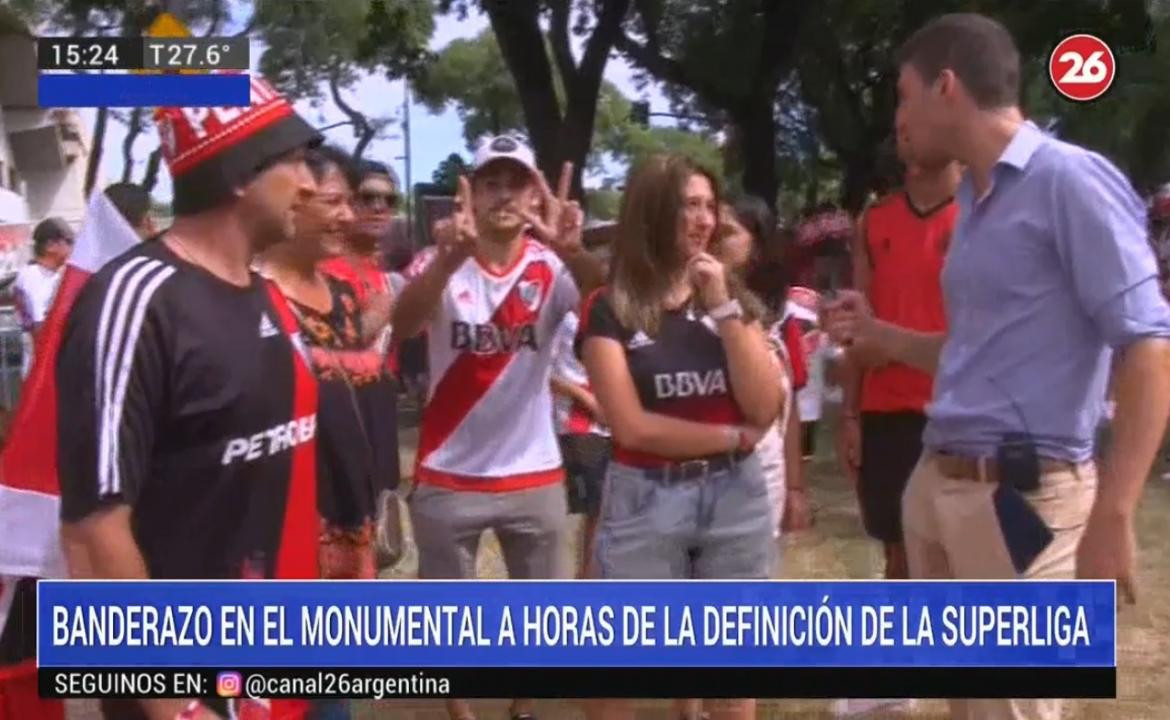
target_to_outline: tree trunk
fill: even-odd
[[[555,183],[561,160],[559,153],[559,132],[561,124],[561,115],[551,68],[545,48],[544,35],[539,24],[538,10],[534,2],[519,3],[514,0],[484,0],[483,7],[487,13],[503,58],[516,84],[530,141],[537,157],[539,166],[551,183]]]
[[[91,141],[91,145],[85,177],[84,192],[87,199],[92,192],[96,183],[98,171],[102,157],[102,152],[108,119],[109,109],[101,106],[97,111]]]
[[[574,108],[571,103],[570,111],[562,123],[558,135],[558,148],[557,157],[562,159],[558,162],[543,164],[542,170],[555,190],[559,181],[562,164],[567,161],[574,163],[570,196],[579,199],[584,198],[583,175],[592,140],[594,114],[586,114],[584,118],[580,108]]]
[[[364,125],[361,130],[358,142],[355,146],[352,157],[356,160],[361,160],[368,146],[372,141],[376,134],[375,129],[368,125]]]
[[[723,173],[726,178],[742,177],[744,162],[742,132],[734,121],[725,123],[724,130],[724,141],[721,150],[721,154],[723,165]]]
[[[157,183],[160,168],[161,158],[161,147],[157,147],[151,153],[148,158],[147,165],[141,185],[147,192],[151,192]]]
[[[355,135],[360,139],[355,147],[352,155],[355,160],[361,159],[367,147],[377,134],[377,128],[372,125],[364,114],[357,110],[342,98],[340,84],[340,66],[336,65],[331,69],[328,85],[334,104],[347,116],[354,127]]]
[[[815,208],[819,203],[819,185],[820,177],[814,162],[814,167],[810,177],[805,187],[804,208]]]
[[[866,200],[869,193],[873,173],[872,161],[864,157],[858,157],[847,160],[842,184],[841,199],[842,207],[853,215],[858,214],[864,206]]]
[[[773,98],[772,94],[756,93],[733,111],[733,118],[739,131],[740,157],[743,164],[742,184],[745,192],[760,198],[771,208],[775,208],[779,186],[776,168],[776,122],[773,107]]]
[[[629,7],[629,0],[606,0],[599,4],[596,25],[587,40],[579,64],[574,67],[569,46],[569,21],[568,5],[554,5],[550,33],[561,79],[565,88],[566,106],[562,114],[540,20],[539,6],[536,2],[520,3],[515,0],[485,0],[482,4],[488,15],[503,57],[516,84],[529,136],[541,171],[554,188],[559,178],[563,163],[567,161],[574,163],[572,197],[583,199],[582,182],[584,167],[591,145],[595,118],[603,71]]]

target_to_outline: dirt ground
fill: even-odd
[[[1119,698],[1111,701],[1076,701],[1067,703],[1063,720],[1165,720],[1170,714],[1170,605],[1166,600],[1170,595],[1170,532],[1170,481],[1161,479],[1159,467],[1146,488],[1139,519],[1139,546],[1141,550],[1141,595],[1137,607],[1123,607],[1119,620]],[[791,578],[880,578],[882,568],[880,551],[863,536],[853,491],[830,455],[831,438],[822,437],[818,443],[823,452],[809,465],[809,482],[816,511],[816,524],[810,531],[786,539],[784,576]],[[391,718],[398,720],[447,720],[440,702],[363,701],[354,708],[355,720]],[[768,700],[760,703],[758,720],[832,718],[829,701]],[[498,547],[489,532],[481,548],[479,566],[481,577],[503,577],[505,573]],[[576,703],[564,701],[538,701],[537,714],[547,720],[582,720],[584,716]],[[912,714],[872,715],[867,718],[890,717],[942,720],[947,717],[945,704],[939,701],[920,701]],[[638,720],[673,720],[668,703],[648,701],[639,704]],[[475,706],[480,720],[507,720],[507,701],[478,701]],[[409,544],[403,561],[383,577],[412,577],[416,569],[416,551]],[[97,717],[88,703],[71,707],[70,720],[91,720]],[[403,439],[404,467],[409,467],[415,439],[413,431],[406,430]]]

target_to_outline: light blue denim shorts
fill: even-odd
[[[757,456],[753,454],[731,466],[704,473],[696,479],[657,479],[643,469],[614,462],[609,463],[603,490],[601,512],[594,545],[595,563],[603,579],[768,579],[776,551],[767,487]]]

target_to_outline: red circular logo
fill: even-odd
[[[1104,94],[1113,84],[1116,74],[1115,58],[1109,46],[1098,37],[1086,34],[1076,34],[1063,39],[1052,52],[1049,62],[1049,76],[1054,88],[1068,99],[1081,102],[1093,100]]]

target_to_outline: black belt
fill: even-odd
[[[730,453],[714,455],[652,467],[640,468],[647,478],[655,481],[668,483],[700,480],[712,473],[732,469],[750,456],[751,452],[738,451]]]

